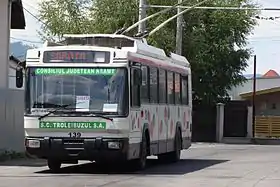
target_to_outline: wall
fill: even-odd
[[[16,82],[15,77],[15,66],[13,61],[10,61],[9,76],[8,82],[9,88],[7,89],[0,88],[0,95],[1,93],[0,101],[0,120],[6,122],[0,124],[2,135],[0,138],[0,150],[7,149],[22,152],[24,149],[24,126],[23,122],[24,104],[24,92],[23,88],[16,88],[15,83]]]
[[[0,3],[0,26],[1,24],[0,31],[0,55],[0,87],[3,88],[7,88],[8,79],[7,75],[8,69],[8,62],[9,46],[10,30],[9,17],[8,15],[10,14],[7,8],[8,6],[8,0],[1,0]]]
[[[12,89],[6,90],[0,88],[1,97],[0,98],[0,118],[1,122],[0,127],[1,127],[0,146],[0,150],[7,149],[17,151],[23,151],[24,149],[24,134],[23,117],[24,95],[22,90],[16,90]]]
[[[238,100],[242,98],[239,96],[241,93],[245,93],[252,92],[253,90],[253,79],[249,79],[242,85],[234,87],[228,92],[230,96],[231,96],[233,100]],[[275,77],[277,78],[258,78],[256,81],[256,91],[268,89],[276,87],[280,87],[280,77]]]
[[[0,3],[0,39],[0,101],[0,130],[1,134],[0,139],[0,152],[6,149],[17,151],[24,151],[24,139],[23,116],[23,111],[24,101],[23,90],[9,89],[8,84],[9,86],[8,79],[9,65],[8,61],[9,51],[10,26],[9,21],[8,0],[1,0]]]
[[[256,96],[256,115],[275,115],[279,116],[280,114],[280,93],[279,92],[268,94]]]

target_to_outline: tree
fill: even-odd
[[[91,0],[45,0],[40,3],[39,19],[43,21],[42,30],[39,34],[43,39],[49,39],[54,37],[60,39],[63,34],[71,34],[90,33],[93,29],[91,22],[92,22],[91,18],[88,11],[92,6]]]
[[[258,12],[254,11],[218,10],[209,10],[195,9],[184,14],[183,47],[183,55],[190,61],[192,68],[192,80],[194,95],[194,99],[209,102],[217,101],[218,97],[223,97],[227,95],[227,89],[233,86],[244,83],[245,79],[241,73],[247,66],[247,62],[251,53],[250,49],[246,49],[246,38],[251,32],[256,23],[253,18]],[[79,9],[75,4],[79,0],[50,0],[54,3],[42,3],[40,14],[41,19],[46,22],[43,32],[57,36],[59,36],[64,33],[113,33],[118,29],[132,25],[138,20],[138,1],[116,0],[96,0],[88,1],[88,17],[83,18],[77,13]],[[163,28],[148,38],[148,42],[167,51],[175,52],[176,20],[169,23]],[[248,0],[233,0],[229,1],[223,0],[213,0],[203,6],[239,6],[254,7],[257,6]],[[147,27],[149,32],[178,11],[174,10],[163,14],[148,21]],[[177,3],[177,0],[149,0],[150,4],[172,5]],[[76,13],[71,15],[71,19],[65,19],[65,12],[71,12],[70,10]],[[159,11],[159,9],[152,8],[147,11],[149,15]],[[189,6],[198,2],[195,0],[189,0]],[[136,34],[136,29],[127,34]],[[62,7],[68,7],[72,7],[66,10]],[[79,21],[79,25],[75,24]]]

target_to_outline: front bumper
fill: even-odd
[[[50,138],[28,137],[25,139],[25,143],[26,151],[30,154],[36,156],[40,158],[44,158],[46,159],[51,158],[63,160],[92,160],[103,159],[101,160],[108,159],[108,160],[115,159],[126,159],[128,150],[128,138],[81,138],[77,139],[71,138]]]

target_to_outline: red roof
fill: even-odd
[[[270,70],[261,77],[279,77],[279,75],[276,71],[272,70]]]

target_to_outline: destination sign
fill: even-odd
[[[46,63],[109,63],[110,61],[110,52],[103,51],[99,51],[79,50],[62,50],[56,51],[58,50],[54,51],[45,51],[43,57],[43,62]]]

